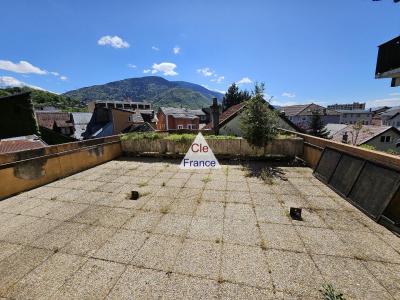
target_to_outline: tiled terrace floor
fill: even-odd
[[[212,298],[229,299],[321,299],[320,288],[323,283],[331,283],[349,299],[400,299],[400,239],[366,217],[313,177],[310,168],[283,168],[287,181],[277,179],[271,186],[254,177],[248,177],[240,165],[224,165],[221,170],[205,171],[180,170],[176,164],[149,160],[116,160],[0,202],[0,296],[7,298],[98,299],[143,299],[160,297],[170,299]],[[292,221],[288,216],[289,205],[303,207],[304,221]],[[126,200],[126,194],[132,190],[139,190],[143,196],[138,201]]]

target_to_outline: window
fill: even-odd
[[[347,118],[347,114],[345,114],[344,113],[343,118]]]
[[[400,127],[400,121],[397,121],[397,127]]]
[[[385,142],[385,136],[381,136],[380,138],[380,142]]]
[[[193,129],[192,125],[193,126],[192,124],[188,124],[187,127],[187,129]]]
[[[386,136],[386,141],[388,144],[391,140],[391,137],[390,136]]]
[[[177,129],[183,129],[183,125],[179,125],[178,124]]]

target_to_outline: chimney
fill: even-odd
[[[218,98],[214,97],[212,99],[212,104],[210,107],[211,113],[212,127],[214,131],[214,134],[217,135],[219,134],[219,108],[218,104],[217,99]]]
[[[344,132],[343,136],[342,137],[342,142],[347,144],[348,142],[348,136],[347,132]]]

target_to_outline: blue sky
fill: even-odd
[[[133,77],[159,75],[171,80],[184,80],[204,85],[213,90],[225,91],[232,82],[241,82],[241,88],[251,89],[254,81],[266,82],[266,94],[275,96],[273,103],[282,105],[286,104],[316,102],[324,105],[337,102],[365,101],[370,105],[400,105],[400,88],[390,88],[390,80],[375,80],[374,75],[378,45],[400,34],[400,4],[394,4],[392,0],[384,0],[377,2],[370,0],[301,0],[249,0],[245,1],[195,0],[122,1],[34,0],[2,0],[1,7],[4,12],[0,21],[0,84],[28,84],[59,93],[78,88]]]

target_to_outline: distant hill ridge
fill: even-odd
[[[74,90],[64,93],[63,95],[79,101],[86,102],[94,100],[117,100],[140,101],[147,101],[152,103],[155,108],[162,106],[197,108],[205,107],[211,105],[211,98],[216,97],[220,102],[224,96],[221,93],[209,90],[200,85],[182,81],[169,81],[161,77],[155,76],[146,76],[148,77],[132,78],[116,81],[100,85],[95,85]]]

